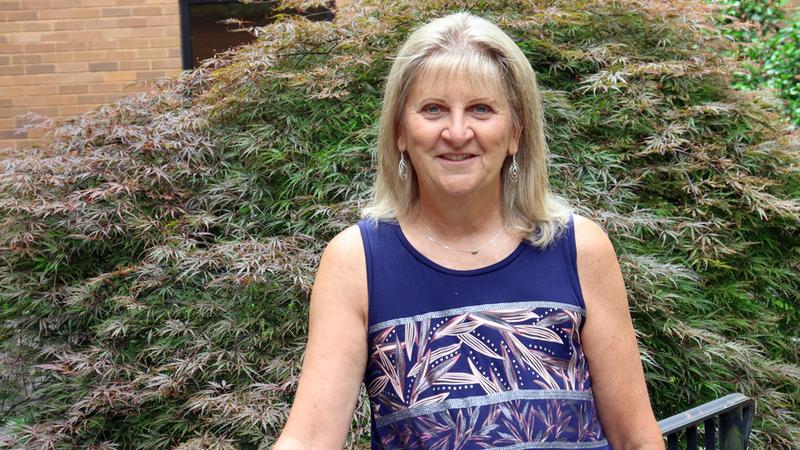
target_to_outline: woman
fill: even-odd
[[[397,55],[386,84],[378,143],[378,168],[373,201],[365,211],[366,219],[336,235],[323,254],[311,297],[309,337],[300,381],[288,423],[273,449],[342,449],[362,382],[369,388],[372,416],[372,448],[402,449],[663,448],[663,442],[650,405],[627,303],[624,284],[613,247],[603,230],[591,220],[572,214],[565,201],[549,192],[541,106],[534,73],[518,46],[494,24],[463,12],[432,21],[412,34]]]

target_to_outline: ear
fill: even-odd
[[[405,130],[401,120],[396,127],[396,147],[399,152],[405,152],[407,149],[405,139]]]
[[[514,127],[512,134],[511,143],[510,141],[509,146],[508,155],[514,155],[518,151],[520,138],[521,138],[522,128]]]

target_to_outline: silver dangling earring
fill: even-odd
[[[515,155],[514,153],[512,156],[512,162],[509,169],[509,172],[511,180],[515,182],[518,181],[520,168],[516,160]]]
[[[409,173],[407,165],[404,158],[404,153],[406,152],[401,152],[401,159],[398,165],[398,173],[401,179],[403,180],[407,180],[408,178]]]

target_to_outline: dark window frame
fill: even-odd
[[[193,53],[192,42],[192,36],[190,11],[191,5],[206,4],[223,4],[227,3],[236,4],[242,2],[239,0],[179,0],[180,29],[181,41],[181,57],[183,70],[189,70],[193,69],[192,58]],[[332,10],[335,6],[335,1],[328,0],[328,13],[324,13],[327,19],[322,20],[328,20],[332,19]]]
[[[192,60],[191,20],[190,13],[190,9],[191,5],[202,4],[213,4],[236,3],[241,3],[237,0],[180,0],[179,7],[180,17],[181,50],[182,66],[184,70],[189,70],[193,69]]]

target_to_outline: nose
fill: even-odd
[[[450,119],[446,127],[442,133],[442,138],[449,142],[453,147],[461,147],[474,137],[474,132],[471,127],[467,124],[465,116],[463,112],[454,110],[450,115]]]

